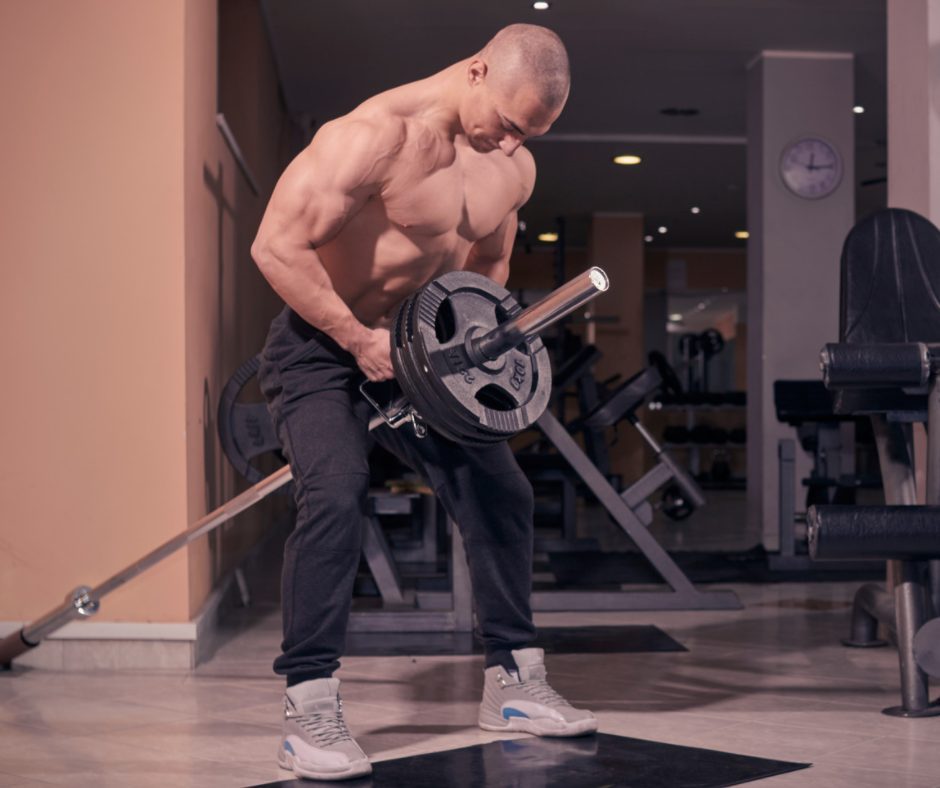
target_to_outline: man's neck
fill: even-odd
[[[437,73],[417,84],[422,93],[420,99],[423,106],[422,115],[428,124],[452,141],[464,131],[460,122],[459,104],[465,85],[467,61],[461,61]]]

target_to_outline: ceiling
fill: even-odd
[[[397,0],[261,0],[288,111],[302,122],[318,125],[350,110],[370,95],[435,72],[477,51],[502,26],[516,22],[541,23],[554,29],[567,44],[572,68],[572,92],[563,114],[546,137],[526,142],[536,159],[539,175],[534,194],[519,216],[526,222],[528,243],[563,216],[569,245],[585,244],[592,212],[642,213],[654,247],[744,247],[733,232],[745,228],[745,66],[761,49],[854,52],[857,102],[867,110],[856,117],[856,203],[859,216],[886,203],[886,53],[884,0],[554,0],[549,11],[533,11],[530,0]],[[619,167],[610,163],[614,153],[634,153],[644,158],[640,166]],[[665,108],[696,108],[697,115],[663,115]],[[669,228],[664,236],[655,231],[661,225]]]

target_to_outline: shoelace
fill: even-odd
[[[564,705],[568,705],[566,700],[549,685],[546,678],[532,678],[522,681],[516,686],[530,694],[539,702],[550,707]]]
[[[305,732],[313,737],[319,746],[325,746],[352,739],[343,716],[341,699],[335,712],[311,712],[300,714],[288,707],[287,716],[296,722]]]

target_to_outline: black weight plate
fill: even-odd
[[[245,389],[256,377],[260,364],[260,357],[256,356],[243,363],[232,375],[224,387],[220,397],[217,415],[219,440],[226,457],[240,475],[252,485],[260,481],[268,475],[251,462],[259,456],[271,453],[276,455],[280,464],[284,463],[280,445],[265,403],[241,401]]]
[[[448,273],[433,281],[402,304],[395,319],[392,361],[405,395],[425,421],[446,437],[461,443],[484,444],[502,440],[531,425],[546,408],[551,386],[551,373],[547,352],[537,336],[492,362],[479,367],[470,361],[467,344],[469,338],[482,336],[519,311],[519,307],[506,290],[491,280],[478,274],[460,271]]]

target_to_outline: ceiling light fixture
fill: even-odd
[[[644,241],[647,243],[653,242],[654,238],[652,235],[646,235],[644,237]]]
[[[550,3],[545,0],[536,0],[532,5],[533,9],[538,10],[546,10],[550,8]]]
[[[853,112],[856,114],[862,114],[866,111],[864,107],[860,105],[857,105],[853,107]]]
[[[749,232],[745,230],[736,231],[734,235],[736,239],[741,239],[741,240],[749,238]]]
[[[681,322],[683,319],[683,315],[679,313],[673,313],[668,316],[668,320],[671,322]]]
[[[542,242],[548,243],[552,243],[557,242],[558,238],[558,234],[554,232],[546,232],[538,235],[538,240]]]
[[[670,116],[691,117],[699,114],[700,110],[690,107],[685,108],[677,107],[668,107],[660,110],[660,114]]]
[[[700,213],[701,209],[697,206],[693,206],[690,210],[691,213],[696,215]]]
[[[636,165],[642,162],[642,160],[640,156],[624,154],[613,157],[613,161],[615,164],[627,166]]]
[[[658,233],[663,234],[667,233],[669,229],[665,226],[659,226],[658,229]]]

